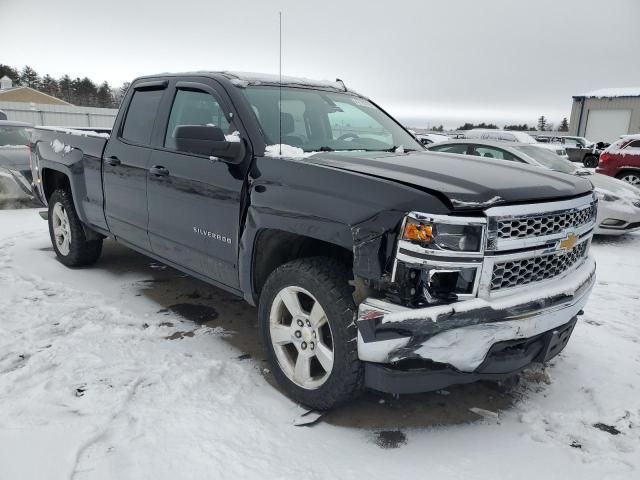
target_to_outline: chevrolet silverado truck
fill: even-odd
[[[274,376],[290,398],[313,408],[326,409],[348,400],[364,388],[397,394],[435,390],[452,384],[505,379],[534,362],[544,362],[564,349],[595,281],[595,262],[589,254],[598,201],[586,179],[510,162],[427,152],[407,130],[369,99],[346,88],[343,83],[225,72],[199,72],[150,76],[133,81],[108,137],[82,132],[35,129],[30,147],[35,192],[48,207],[49,232],[55,253],[63,264],[73,268],[96,262],[107,237],[241,297],[257,307],[261,333]]]

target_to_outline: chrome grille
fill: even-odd
[[[495,264],[492,275],[491,286],[491,290],[495,290],[524,285],[535,282],[554,277],[566,271],[580,259],[586,255],[589,241],[584,241],[569,251],[560,253],[552,253],[541,256],[510,261]]]
[[[551,235],[561,232],[566,229],[576,228],[589,223],[595,219],[597,211],[595,203],[577,211],[553,212],[548,214],[516,218],[502,219],[498,220],[498,238],[503,239],[511,239]]]

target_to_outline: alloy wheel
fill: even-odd
[[[69,219],[66,210],[62,204],[56,203],[53,208],[52,213],[53,230],[56,246],[61,255],[65,256],[69,254],[71,242],[71,231],[69,223]]]
[[[324,310],[318,301],[305,289],[295,286],[290,286],[282,289],[276,296],[271,306],[269,325],[270,339],[279,365],[282,371],[293,383],[305,389],[312,390],[316,389],[326,382],[332,372],[334,360],[334,350],[333,337],[329,323]]]

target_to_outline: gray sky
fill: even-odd
[[[305,1],[265,0],[215,1],[111,0],[104,2],[81,0],[0,0],[0,62],[18,67],[28,64],[42,74],[84,76],[118,85],[139,75],[168,71],[221,69],[278,73],[278,10],[284,11],[284,74],[321,79],[342,78],[348,86],[372,98],[392,113],[412,126],[443,123],[454,128],[464,121],[532,122],[543,113],[554,123],[570,113],[571,96],[604,87],[640,86],[640,0],[506,0],[406,1],[340,0]]]

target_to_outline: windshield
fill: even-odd
[[[30,140],[30,133],[31,129],[25,127],[17,126],[0,126],[0,146],[21,146],[28,145]]]
[[[542,147],[525,145],[520,145],[518,146],[514,146],[513,148],[525,154],[533,159],[543,166],[552,170],[571,174],[575,173],[578,169],[573,163],[560,157],[552,151]]]
[[[378,151],[394,149],[401,146],[406,150],[424,149],[416,139],[393,120],[366,99],[350,94],[307,89],[283,87],[281,93],[279,87],[267,86],[250,86],[242,90],[260,124],[267,145],[278,144],[281,133],[282,143],[308,151],[359,150]],[[282,111],[279,119],[279,106]]]

